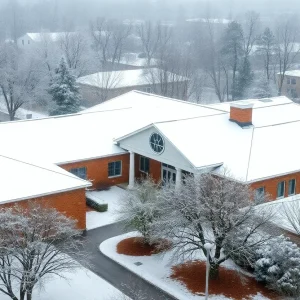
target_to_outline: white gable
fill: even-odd
[[[149,127],[133,135],[126,137],[119,142],[118,141],[119,146],[125,149],[133,152],[170,165],[178,167],[186,171],[192,172],[195,170],[194,167],[170,141],[170,140],[159,131],[157,127],[153,126],[149,126]],[[152,149],[150,145],[150,138],[153,133],[158,133],[163,137],[164,141],[164,151],[160,154],[156,154]]]

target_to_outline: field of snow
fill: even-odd
[[[32,298],[36,300],[117,300],[131,300],[118,290],[108,283],[90,271],[84,268],[81,269],[72,273],[65,273],[62,275],[68,279],[66,280],[59,277],[54,277],[46,284],[44,288],[35,288]],[[0,300],[12,300],[7,296],[6,296],[0,292]]]
[[[116,245],[122,240],[129,237],[137,236],[137,233],[128,233],[104,241],[99,247],[101,252],[118,263],[156,286],[177,299],[184,300],[202,300],[206,297],[199,295],[195,295],[188,291],[185,286],[176,281],[170,279],[172,265],[170,261],[172,254],[171,250],[164,255],[160,254],[149,256],[139,256],[141,257],[123,255],[116,252]],[[235,269],[237,268],[232,261],[228,260],[222,265],[229,269]],[[213,300],[221,300],[229,299],[222,295],[209,297]],[[266,300],[266,298],[259,294],[253,297],[253,299],[258,300]],[[143,264],[138,266],[134,263],[142,263]],[[198,258],[205,260],[204,256]]]
[[[86,193],[89,198],[101,204],[108,203],[108,211],[101,213],[94,211],[87,212],[86,216],[87,230],[88,230],[108,225],[116,222],[116,211],[119,206],[121,197],[126,191],[116,186],[112,186],[108,191],[90,191]]]

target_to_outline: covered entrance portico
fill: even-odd
[[[124,149],[128,150],[130,154],[129,181],[129,188],[133,187],[136,179],[147,174],[154,178],[157,181],[162,181],[163,183],[170,182],[174,182],[177,189],[181,186],[182,182],[183,173],[195,173],[196,169],[168,139],[153,126],[147,127],[138,132],[133,133],[120,139],[116,140],[117,144]]]
[[[181,168],[177,167],[161,162],[159,162],[160,164],[159,181],[161,181],[163,185],[169,182],[175,184],[176,188],[177,188],[181,187],[183,170]],[[140,163],[136,158],[142,158],[150,160],[149,166],[150,165],[151,167],[151,162],[154,159],[150,158],[141,156],[131,151],[130,154],[130,158],[129,179],[129,183],[128,188],[133,188],[134,186],[135,181],[139,178],[138,174],[136,174],[136,165]],[[158,178],[154,176],[153,172],[150,166],[150,171],[146,174],[152,177],[157,180]],[[159,173],[155,169],[156,174]]]

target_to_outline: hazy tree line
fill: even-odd
[[[207,102],[208,95],[215,101],[221,102],[249,98],[259,98],[280,95],[286,71],[294,67],[299,60],[299,44],[298,21],[296,17],[282,18],[278,21],[266,23],[257,12],[248,12],[225,24],[215,22],[213,17],[202,18],[202,22],[186,22],[185,10],[182,11],[182,15],[170,23],[164,21],[146,20],[135,22],[123,19],[91,17],[84,27],[79,26],[80,22],[73,24],[67,21],[61,26],[58,20],[55,27],[45,24],[37,26],[36,20],[26,9],[43,5],[38,2],[22,6],[17,0],[13,0],[2,6],[2,13],[6,11],[10,21],[2,29],[10,38],[2,41],[0,47],[0,88],[3,99],[11,120],[15,119],[15,114],[20,107],[27,107],[31,109],[50,113],[57,110],[57,99],[51,94],[53,79],[57,74],[57,68],[63,58],[69,73],[75,78],[101,71],[116,71],[101,78],[102,91],[99,95],[99,103],[107,99],[108,90],[116,86],[120,79],[119,72],[120,68],[119,63],[127,53],[138,53],[146,62],[146,67],[151,65],[154,59],[158,70],[145,72],[145,77],[153,93],[195,102]],[[31,29],[42,28],[41,40],[29,49],[19,49],[15,42],[27,28]],[[60,31],[65,30],[62,36],[55,43],[46,35],[47,31]],[[71,90],[78,91],[75,80],[66,79],[69,83],[68,98]],[[78,95],[74,95],[73,111],[79,109]],[[74,8],[80,2],[74,1]],[[278,72],[282,74],[281,78],[277,76]],[[183,78],[189,79],[183,82]]]

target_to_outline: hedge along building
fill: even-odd
[[[1,138],[2,142],[0,152],[3,161],[8,159],[11,164],[5,163],[1,173],[1,182],[5,189],[0,191],[0,204],[11,205],[17,202],[25,203],[32,198],[49,204],[70,217],[77,219],[79,228],[85,229],[85,189],[100,187],[104,185],[128,184],[132,187],[136,179],[149,174],[156,180],[173,180],[179,187],[184,173],[213,172],[223,177],[225,167],[232,172],[228,175],[244,183],[250,184],[260,193],[269,193],[272,200],[300,193],[300,160],[298,159],[299,145],[296,137],[300,129],[300,107],[285,97],[210,105],[199,105],[139,92],[133,91],[77,114],[33,120],[0,123]]]

